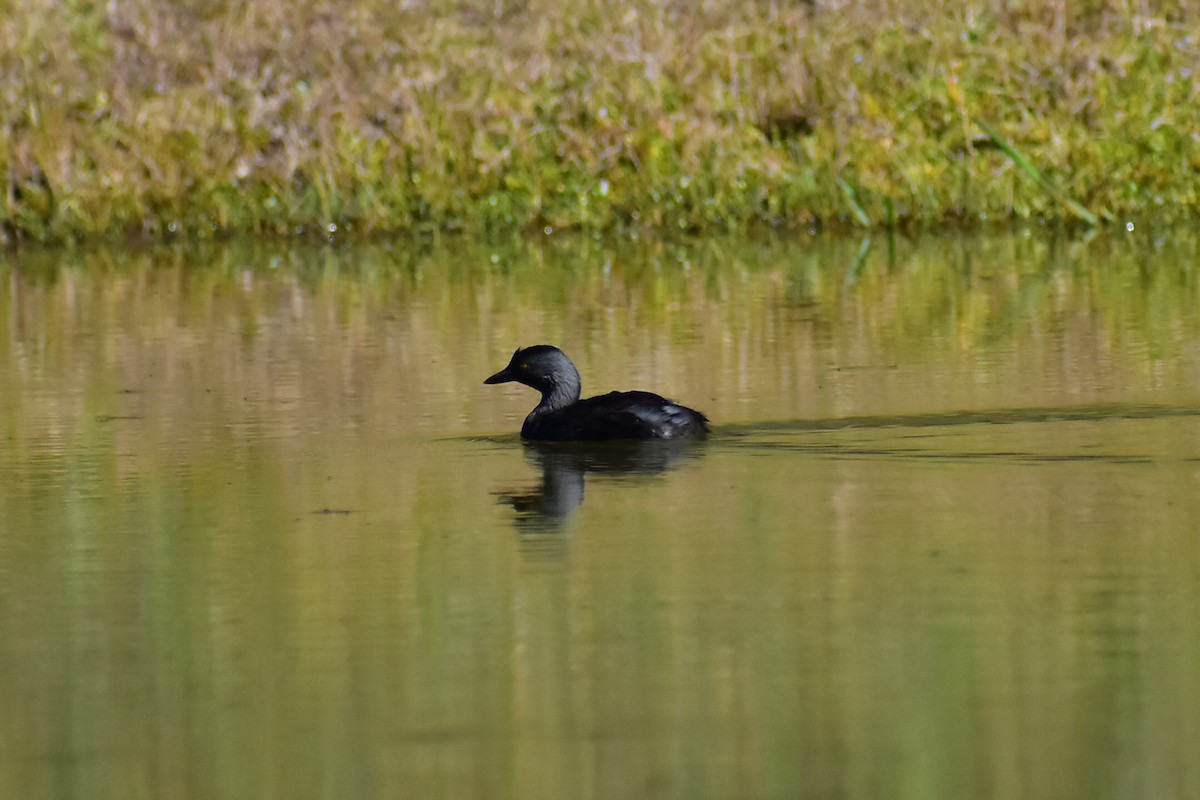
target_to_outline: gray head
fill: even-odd
[[[544,400],[554,398],[556,408],[579,400],[581,389],[581,380],[577,369],[563,351],[550,345],[536,345],[526,348],[518,348],[505,368],[486,379],[485,384],[495,384],[515,381],[533,388],[542,393]]]

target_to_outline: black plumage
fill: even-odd
[[[617,392],[581,399],[581,379],[573,363],[560,349],[546,344],[517,349],[506,368],[484,380],[487,385],[515,381],[540,391],[543,398],[524,421],[520,435],[526,439],[556,441],[591,441],[625,439],[668,439],[706,435],[708,431],[707,418],[701,413],[653,393],[641,391]]]

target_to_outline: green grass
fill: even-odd
[[[193,237],[236,232],[272,233],[419,230],[609,229],[629,226],[704,232],[769,226],[926,226],[1034,219],[1193,221],[1200,211],[1200,19],[1191,3],[1106,0],[932,4],[919,0],[711,3],[550,0],[467,2],[381,0],[233,3],[226,0],[16,0],[0,21],[0,240],[52,240],[126,234]]]

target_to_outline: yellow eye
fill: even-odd
[[[528,369],[528,363],[526,362],[521,362],[519,366],[519,368],[523,370]]]

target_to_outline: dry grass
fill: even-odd
[[[740,229],[753,225],[918,224],[1071,216],[1070,199],[1102,219],[1195,217],[1200,200],[1200,14],[1186,1],[1156,3],[1131,1],[932,3],[904,0],[718,3],[501,0],[485,3],[305,0],[299,2],[19,0],[0,21],[0,237],[54,239],[125,233],[204,236],[219,232],[378,230],[649,226],[691,230]],[[975,121],[993,127],[1049,184],[1034,180]]]

